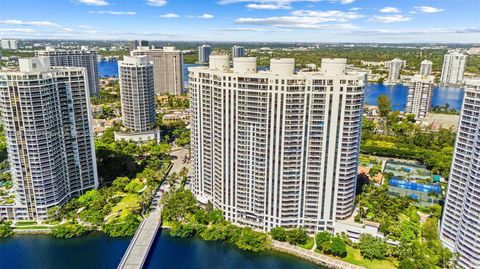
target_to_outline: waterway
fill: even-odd
[[[99,233],[72,239],[56,239],[47,235],[20,235],[0,240],[0,268],[31,269],[82,269],[86,268],[97,269],[105,269],[116,268],[129,244],[130,238],[112,238]],[[165,230],[158,234],[147,261],[146,268],[218,269],[230,268],[253,269],[259,268],[284,269],[327,269],[291,256],[273,252],[255,253],[239,250],[234,245],[224,242],[206,242],[197,237],[184,239],[171,237]]]
[[[406,100],[408,92],[408,87],[400,84],[387,86],[382,84],[370,83],[365,86],[365,104],[376,105],[376,99],[383,94],[387,95],[392,101],[392,105],[393,109],[403,111],[405,107]],[[461,108],[464,92],[461,88],[438,87],[439,86],[433,88],[432,106],[443,105],[448,104],[450,108],[455,108],[458,112]],[[101,77],[118,77],[118,66],[116,61],[103,61],[99,63],[99,72]],[[188,85],[188,67],[199,66],[196,64],[184,64],[183,75],[184,84]]]

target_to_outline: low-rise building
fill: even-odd
[[[163,116],[163,122],[167,124],[171,123],[180,122],[184,122],[188,124],[190,124],[191,120],[191,115],[190,111],[184,110],[180,110],[182,111],[175,111],[169,112]]]

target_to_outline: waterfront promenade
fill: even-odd
[[[272,240],[272,249],[284,253],[290,254],[319,265],[334,269],[366,269],[366,268],[356,265],[339,260],[323,254],[317,253],[311,250],[307,250],[303,248],[296,246],[283,242]]]
[[[168,182],[165,180],[157,191],[151,205],[149,215],[143,219],[129,245],[122,259],[117,268],[120,269],[139,269],[143,268],[154,240],[158,231],[161,226],[161,218],[162,206],[160,203],[162,197],[164,193],[168,192],[169,189]],[[171,153],[175,158],[172,166],[168,174],[179,173],[187,164],[184,157],[188,154],[188,150],[184,149],[179,149]]]

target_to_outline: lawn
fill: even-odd
[[[131,210],[139,207],[140,206],[141,198],[139,195],[135,194],[129,194],[122,198],[122,199],[118,204],[113,207],[111,213],[115,213],[127,210]]]
[[[387,260],[371,260],[365,259],[361,256],[360,251],[349,246],[347,246],[347,257],[341,259],[344,261],[371,269],[395,269],[397,268],[391,261]]]
[[[20,222],[16,222],[15,226],[24,226],[35,225],[38,223],[35,221],[18,221]]]
[[[305,249],[310,250],[313,248],[314,244],[314,239],[309,237],[307,241],[308,242],[302,245],[297,245]]]
[[[50,229],[52,228],[48,226],[36,225],[34,226],[24,226],[14,227],[14,229],[19,230],[37,230]]]

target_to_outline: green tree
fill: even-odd
[[[118,177],[112,182],[112,186],[116,189],[115,190],[119,191],[123,191],[125,187],[131,180],[127,177]]]
[[[5,238],[10,236],[13,235],[13,228],[11,226],[11,222],[5,221],[0,221],[0,238]]]
[[[330,253],[336,256],[343,257],[344,257],[347,255],[346,246],[345,242],[340,237],[336,236],[332,238],[330,249]]]
[[[287,237],[287,242],[294,245],[302,245],[306,243],[307,243],[308,237],[307,233],[304,229],[298,228],[289,230],[286,231]]]
[[[270,234],[274,240],[282,241],[283,242],[287,240],[287,234],[285,228],[281,227],[275,227],[277,228],[273,228],[270,232]]]
[[[332,239],[332,234],[326,231],[325,231],[317,233],[315,239],[318,250],[325,252],[329,252],[330,250],[330,243]]]
[[[209,241],[215,241],[226,240],[229,234],[229,232],[225,224],[215,224],[208,227],[201,232],[200,235],[204,240]]]
[[[177,237],[183,238],[190,237],[194,235],[195,235],[195,228],[192,224],[188,223],[176,223],[172,228],[170,231],[170,235]]]
[[[48,219],[51,220],[57,221],[61,220],[61,207],[59,206],[55,206],[50,208],[47,210]]]
[[[254,251],[252,252],[264,251],[268,249],[270,244],[268,240],[268,238],[266,234],[254,231],[250,228],[242,228],[241,233],[237,240],[235,241],[235,245],[239,248],[245,250]]]
[[[135,179],[131,181],[126,185],[124,189],[126,192],[133,193],[138,193],[145,185],[139,178],[135,178]]]
[[[388,115],[388,114],[392,109],[391,101],[389,97],[386,95],[381,94],[377,99],[377,103],[379,110],[379,112],[380,116],[385,117]]]
[[[367,118],[368,117],[363,117],[362,124],[362,140],[366,140],[368,139],[374,134],[377,127],[375,122],[374,121]]]
[[[89,232],[89,230],[76,222],[71,221],[60,225],[55,226],[52,230],[52,236],[56,237],[57,238],[63,238],[67,239],[77,237],[85,234]]]
[[[224,221],[224,219],[222,211],[217,209],[218,210],[213,210],[209,212],[208,213],[208,219],[209,223],[216,224],[216,223],[220,223]]]
[[[361,255],[365,258],[371,260],[382,260],[385,256],[387,251],[388,245],[381,238],[375,237],[369,234],[362,234],[359,241],[358,245],[360,250]]]
[[[134,235],[141,221],[141,217],[139,215],[132,213],[128,213],[127,215],[120,218],[117,218],[110,222],[104,225],[103,230],[106,234],[113,237],[126,236],[130,236]]]
[[[419,232],[418,224],[415,223],[410,221],[403,221],[401,224],[401,231],[402,231],[401,235],[400,240],[408,242],[409,241],[417,240]]]
[[[169,221],[181,221],[188,215],[193,215],[198,210],[198,206],[196,204],[196,200],[191,191],[181,188],[176,191],[165,194],[162,200],[164,206],[162,212],[162,219]]]

